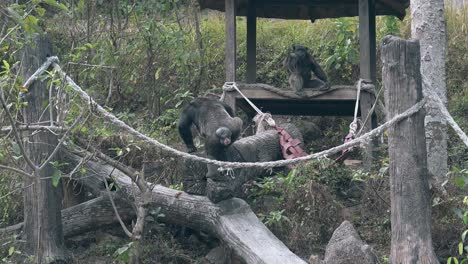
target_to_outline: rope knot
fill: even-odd
[[[235,91],[235,89],[236,83],[234,82],[225,82],[223,86],[222,85],[223,92],[230,92]]]

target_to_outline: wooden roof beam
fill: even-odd
[[[397,17],[402,21],[405,16],[405,9],[409,6],[407,5],[401,4],[400,2],[389,0],[379,0],[380,3],[385,6],[391,9],[395,12],[399,14],[398,15]]]

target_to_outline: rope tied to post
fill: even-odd
[[[356,138],[359,120],[357,116],[359,107],[361,89],[363,88],[363,83],[364,79],[359,79],[357,84],[356,86],[357,92],[355,106],[354,112],[353,119],[349,126],[349,131],[347,135],[344,138],[343,142],[346,143],[351,141]],[[350,152],[353,148],[352,147],[342,151],[342,154],[337,158],[334,160],[337,162],[341,161],[345,156],[346,154]]]
[[[426,102],[426,98],[417,103],[402,113],[397,115],[378,127],[357,137],[349,142],[331,148],[323,151],[292,159],[262,162],[236,162],[220,161],[202,157],[183,152],[166,145],[137,131],[119,119],[113,114],[109,112],[98,104],[79,86],[63,71],[58,63],[52,61],[52,64],[60,76],[81,99],[87,102],[91,102],[96,105],[96,109],[95,114],[99,114],[102,118],[145,143],[156,147],[172,155],[185,159],[230,169],[243,168],[261,168],[268,169],[296,164],[310,160],[328,157],[350,147],[357,146],[366,143],[371,139],[380,135],[389,128],[399,122],[413,115],[423,108]],[[38,76],[45,71],[44,67],[40,67],[33,75]],[[43,66],[51,64],[51,61],[46,61]],[[463,140],[467,146],[468,141]],[[463,135],[466,139],[466,135],[462,132]]]

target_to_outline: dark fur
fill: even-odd
[[[180,135],[186,145],[189,153],[197,150],[193,142],[193,136],[191,132],[191,128],[192,124],[196,126],[200,134],[205,140],[205,146],[206,154],[211,157],[220,160],[225,160],[224,154],[226,147],[239,138],[242,127],[242,121],[240,118],[236,117],[231,107],[220,101],[201,97],[193,99],[190,103],[183,111],[180,117],[178,127]],[[223,144],[224,140],[229,136],[230,144]]]
[[[293,45],[291,53],[284,59],[283,66],[290,72],[289,81],[290,87],[296,92],[301,92],[303,88],[307,86],[307,85],[311,79],[311,72],[313,72],[317,78],[326,83],[327,79],[326,75],[320,66],[309,53],[308,48],[301,45]]]

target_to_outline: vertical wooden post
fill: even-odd
[[[360,53],[360,77],[363,79],[370,80],[375,84],[376,78],[376,37],[375,14],[375,0],[359,0],[359,31]]]
[[[226,81],[230,82],[236,80],[236,20],[236,0],[225,0],[225,10],[226,32],[225,59],[226,69]]]
[[[433,250],[431,234],[431,213],[426,154],[424,123],[425,111],[421,111],[397,124],[389,130],[390,185],[392,237],[391,246],[391,257],[392,263],[439,263]],[[423,98],[420,69],[420,48],[418,40],[406,40],[391,36],[386,36],[382,42],[382,78],[385,89],[385,100],[389,119],[403,112]]]
[[[36,169],[32,172],[35,178],[24,181],[24,229],[26,237],[25,249],[27,253],[33,255],[38,259],[38,263],[50,263],[56,260],[64,260],[64,241],[62,229],[61,215],[62,203],[62,189],[60,184],[56,187],[53,186],[51,177],[54,173],[54,169],[52,165],[48,164],[42,169]],[[44,105],[49,99],[49,91],[46,81],[35,80],[32,84],[25,95],[25,100],[28,104],[23,109],[23,113],[24,121],[28,124],[36,123],[51,120],[49,114],[41,115],[44,111]],[[52,46],[46,34],[42,35],[36,34],[34,38],[34,45],[26,47],[22,64],[21,73],[23,80],[27,80],[46,60],[46,58],[52,55]],[[41,164],[53,151],[58,142],[57,137],[49,131],[41,131],[28,137],[29,143],[25,144],[27,154],[33,163],[37,166]]]
[[[359,31],[360,53],[360,79],[369,80],[376,84],[376,38],[375,15],[375,0],[359,0]],[[368,116],[373,103],[375,99],[371,94],[366,93],[362,93],[360,104],[361,120],[363,120]],[[375,143],[374,142],[368,146],[366,150],[365,164],[368,168],[372,165],[373,155],[373,151]],[[377,126],[376,115],[374,113],[365,125],[363,132],[369,131]]]
[[[256,5],[255,0],[249,0],[248,3],[247,26],[247,60],[246,83],[255,83],[256,79]]]

